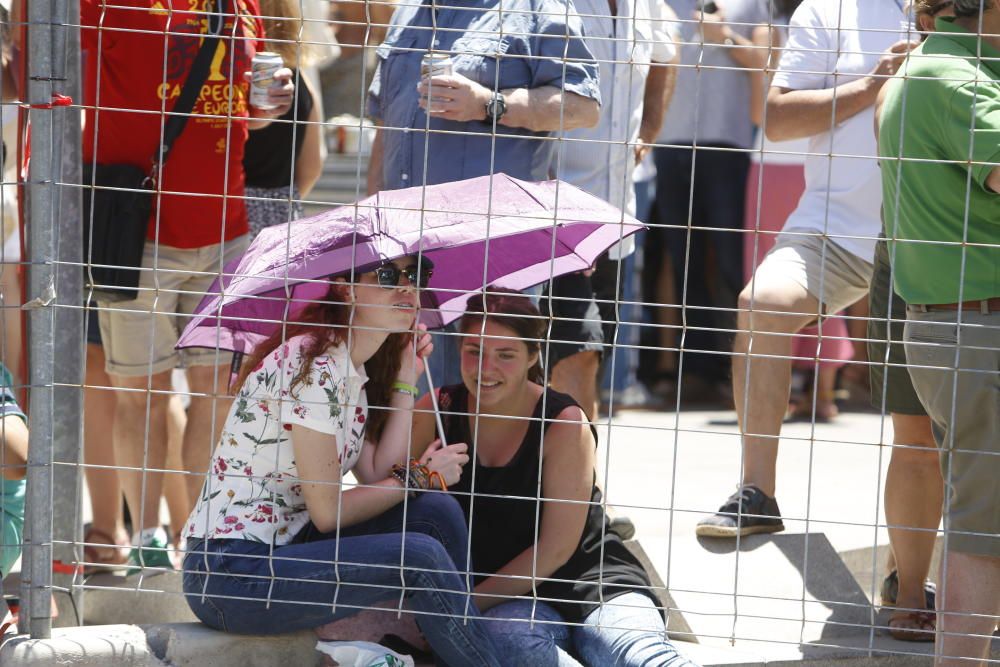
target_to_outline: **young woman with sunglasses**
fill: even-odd
[[[608,526],[596,480],[595,461],[596,434],[578,404],[569,396],[546,388],[540,364],[540,343],[546,324],[533,304],[523,295],[489,286],[484,296],[474,296],[460,324],[462,384],[441,388],[438,396],[446,442],[470,442],[472,462],[449,488],[461,503],[469,522],[476,603],[492,619],[487,627],[510,664],[528,667],[584,665],[591,667],[693,667],[664,636],[664,623],[643,567]],[[433,448],[436,428],[430,396],[424,396],[414,412],[414,446]]]
[[[461,466],[468,460],[465,444],[439,447],[418,462],[406,464],[416,379],[431,346],[425,330],[414,327],[420,287],[430,278],[430,262],[408,256],[348,279],[334,277],[324,300],[313,304],[255,349],[238,378],[238,392],[223,429],[199,501],[185,528],[184,589],[193,612],[210,627],[243,634],[281,633],[323,626],[381,601],[405,599],[433,650],[446,665],[502,665],[470,602],[463,576],[467,535],[461,508],[447,493],[417,493],[413,488],[442,489],[457,481]],[[343,485],[343,476],[351,470],[359,485]]]

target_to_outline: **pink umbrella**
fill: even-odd
[[[619,240],[644,228],[640,222],[606,202],[562,181],[526,182],[501,174],[452,183],[382,192],[357,203],[262,231],[237,263],[230,264],[197,309],[176,347],[205,347],[246,353],[284,322],[292,321],[307,303],[323,298],[328,277],[370,270],[385,262],[402,256],[421,254],[433,262],[434,271],[428,289],[422,290],[421,321],[431,328],[442,327],[462,315],[470,294],[493,284],[521,291],[559,275],[590,268],[598,256]]]

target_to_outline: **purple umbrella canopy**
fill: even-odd
[[[285,322],[292,322],[307,304],[325,297],[329,277],[370,270],[387,261],[404,256],[421,254],[433,263],[433,275],[427,289],[421,291],[420,320],[430,328],[442,327],[463,314],[469,295],[492,284],[520,291],[566,273],[588,269],[613,244],[645,227],[642,223],[602,200],[562,181],[526,182],[499,174],[452,183],[382,192],[354,204],[340,207],[311,217],[264,229],[237,262],[230,263],[200,304],[177,344],[177,348],[206,347],[247,353]]]

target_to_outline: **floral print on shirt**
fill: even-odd
[[[317,357],[293,391],[290,386],[302,367],[302,346],[309,338],[300,336],[291,339],[267,356],[250,374],[233,403],[212,459],[211,467],[197,504],[185,528],[184,538],[235,538],[281,545],[287,544],[309,519],[295,462],[290,432],[293,424],[331,435],[331,456],[336,456],[344,474],[354,466],[364,445],[368,406],[364,386],[367,377],[353,366],[345,346],[338,346]]]

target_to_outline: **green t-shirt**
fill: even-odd
[[[940,304],[1000,297],[1000,195],[987,188],[985,179],[1000,162],[1000,52],[946,19],[938,19],[936,32],[909,56],[899,74],[889,82],[880,116],[879,149],[883,187],[883,215],[894,263],[895,291],[910,304]]]

